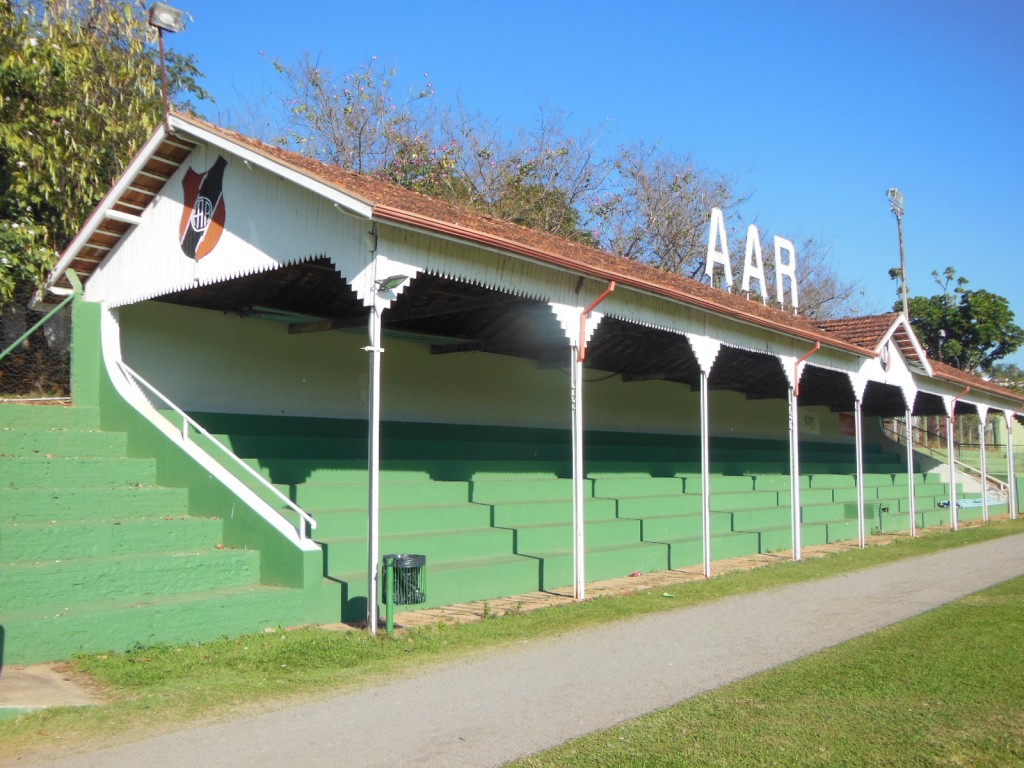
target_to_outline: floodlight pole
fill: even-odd
[[[148,18],[148,24],[158,30],[158,44],[160,56],[160,64],[163,106],[164,110],[164,126],[167,133],[172,133],[169,117],[169,101],[164,42],[164,32],[176,33],[184,28],[183,21],[183,12],[164,3],[158,2],[152,5],[149,11]]]
[[[902,192],[895,188],[891,188],[886,192],[890,201],[891,209],[897,220],[900,260],[901,284],[901,292],[904,316],[909,320],[908,287],[902,228],[902,217],[904,213]]]
[[[164,113],[164,125],[167,133],[173,132],[169,120],[169,103],[167,77],[165,58],[164,37],[164,33],[163,29],[158,29],[158,39],[160,58],[160,64],[162,87],[162,97]]]

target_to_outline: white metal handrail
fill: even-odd
[[[953,462],[958,470],[976,477],[986,488],[990,484],[995,485],[999,493],[1006,494],[1009,490],[1009,484],[990,474],[986,474],[983,479],[981,469],[954,458]],[[949,459],[945,453],[918,442],[914,441],[913,446],[915,450],[925,453],[931,457],[944,462]],[[906,439],[905,434],[884,424],[883,420],[882,431],[890,437],[894,442],[901,443]],[[917,427],[912,428],[917,431]]]
[[[137,386],[141,385],[158,398],[182,419],[180,434],[183,442],[190,442],[189,428],[198,433],[215,445],[230,459],[245,471],[274,496],[298,515],[301,521],[297,528],[300,540],[308,539],[305,522],[312,530],[318,526],[316,520],[302,509],[259,473],[200,425],[149,382],[122,361],[117,361],[118,365],[128,380]]]

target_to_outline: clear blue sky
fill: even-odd
[[[270,61],[297,62],[307,51],[339,73],[377,56],[413,85],[427,72],[442,102],[461,97],[469,108],[501,120],[507,128],[532,121],[541,105],[571,114],[571,128],[602,133],[611,145],[643,140],[695,158],[700,166],[735,176],[738,188],[754,192],[743,215],[795,240],[811,234],[830,243],[838,273],[864,286],[863,312],[887,311],[897,294],[887,270],[899,264],[896,224],[884,194],[890,185],[905,194],[904,233],[911,295],[939,292],[929,273],[953,265],[971,284],[1005,296],[1024,326],[1024,273],[1021,237],[1024,209],[1024,3],[1017,0],[859,0],[855,2],[610,2],[606,1],[362,3],[314,0],[290,3],[253,0],[242,18],[239,3],[216,0],[179,0],[173,3],[194,17],[187,30],[167,40],[174,49],[195,54],[218,105],[204,111],[215,122],[248,109],[271,114],[279,109],[280,82]],[[1024,367],[1024,351],[1009,359]]]

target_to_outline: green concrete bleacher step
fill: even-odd
[[[51,429],[47,430],[20,428],[13,429],[0,429],[0,454],[5,457],[36,458],[43,456],[64,458],[75,457],[122,457],[127,449],[127,434],[116,432],[82,431],[63,429]]]
[[[155,516],[179,515],[188,507],[188,489],[151,486],[122,486],[93,488],[55,487],[15,489],[0,488],[0,524],[7,522],[37,522],[58,519],[105,519],[110,517]]]
[[[249,585],[259,582],[259,552],[225,549],[204,551],[172,553],[136,553],[129,555],[0,564],[0,581],[5,585],[0,594],[0,613],[52,601],[54,595],[64,595],[68,605],[105,599],[155,596],[187,591]]]
[[[682,515],[702,512],[702,496],[693,494],[673,494],[666,496],[621,497],[616,500],[619,517],[630,518],[649,518],[663,516]]]
[[[805,504],[801,503],[801,518],[804,523],[819,523],[836,522],[851,519],[856,519],[858,514],[857,503]],[[881,504],[874,502],[865,502],[864,509],[865,519],[872,519],[876,518],[881,508]]]
[[[884,512],[879,515],[877,523],[879,533],[889,534],[890,533],[903,533],[910,531],[910,521],[909,514],[903,514],[896,512]]]
[[[488,506],[467,503],[459,504],[421,505],[402,507],[382,507],[379,516],[380,531],[382,535],[396,533],[437,530],[457,530],[484,527],[491,525],[491,512]],[[312,538],[318,539],[341,538],[364,536],[367,528],[368,511],[365,506],[360,508],[336,509],[324,509],[306,508],[318,523]]]
[[[478,503],[496,503],[504,501],[520,501],[566,499],[571,500],[573,496],[573,481],[569,478],[510,478],[506,475],[503,479],[491,478],[482,478],[474,479],[471,484],[471,500]],[[592,495],[592,481],[584,479],[584,493],[588,496]]]
[[[424,603],[408,606],[396,606],[397,611],[414,610],[535,592],[540,589],[540,563],[536,558],[510,554],[491,557],[467,557],[457,561],[434,562],[428,557],[426,567],[426,599]],[[358,621],[365,618],[366,575],[364,554],[362,569],[330,574],[330,578],[340,582],[344,585],[342,615],[344,621]]]
[[[223,527],[222,520],[179,516],[168,519],[161,517],[150,517],[81,521],[54,520],[6,525],[0,538],[0,563],[64,560],[134,554],[167,552],[170,541],[180,551],[212,549],[221,541]]]
[[[820,542],[811,537],[804,541],[805,544],[824,543],[834,543],[859,539],[859,525],[857,519],[847,520],[831,521],[804,526],[802,530],[806,532],[811,528],[825,528],[824,541]],[[872,529],[871,523],[866,520],[865,525],[866,534],[870,534]]]
[[[788,474],[778,473],[759,473],[753,476],[753,486],[755,490],[766,490],[789,491],[791,487],[791,482]],[[801,475],[799,478],[798,487],[802,490],[810,488],[809,475]]]
[[[467,552],[472,552],[474,557],[495,557],[512,552],[514,535],[511,529],[479,528],[464,530],[421,531],[379,536],[380,553],[412,553],[425,555],[431,563],[450,562],[466,559]],[[342,539],[325,539],[316,535],[315,539],[326,547],[328,562],[328,572],[332,575],[337,571],[346,572],[354,570],[355,564],[365,562],[367,557],[367,540],[364,536]]]
[[[7,663],[28,664],[69,658],[76,653],[122,652],[135,647],[156,644],[201,642],[274,628],[293,626],[301,622],[301,590],[248,585],[206,589],[196,593],[183,592],[155,597],[149,596],[76,603],[48,603],[4,612],[4,659]]]
[[[153,459],[133,458],[48,458],[44,456],[36,458],[3,458],[3,474],[0,484],[6,488],[41,488],[152,485],[156,483],[156,463]]]
[[[9,403],[0,403],[0,429],[63,430],[79,430],[86,431],[100,429],[100,413],[98,408],[75,406],[51,406]]]
[[[623,497],[668,496],[675,494],[682,494],[684,490],[682,479],[678,477],[620,476],[618,477],[599,477],[593,479],[593,493],[595,497],[616,498]]]
[[[515,548],[516,554],[531,554],[538,551],[549,551],[573,546],[574,526],[569,522],[561,522],[536,525],[521,525],[514,528]],[[613,518],[602,520],[587,520],[584,526],[585,547],[589,548],[620,545],[634,543],[641,539],[640,521]]]
[[[439,481],[419,476],[411,477],[405,472],[400,475],[383,474],[380,484],[380,504],[387,506],[409,506],[419,504],[456,504],[469,502],[469,485],[463,481]],[[331,508],[331,509],[365,507],[368,502],[368,484],[365,476],[357,482],[304,482],[292,484],[274,484],[277,489],[304,509]]]
[[[770,529],[790,525],[791,513],[790,506],[775,506],[740,510],[736,510],[731,513],[734,531],[755,531],[761,529]]]
[[[760,539],[756,532],[723,532],[711,535],[711,553],[713,560],[719,560],[758,554]],[[697,535],[672,539],[665,542],[670,548],[670,568],[675,569],[686,568],[703,564],[703,535]]]
[[[662,543],[636,542],[637,543],[595,547],[586,546],[585,567],[587,581],[594,581],[625,577],[634,572],[653,572],[666,570],[669,566],[668,546]],[[560,588],[573,583],[573,555],[571,547],[557,550],[530,552],[530,556],[541,560],[541,587],[547,590]]]
[[[642,518],[642,540],[647,541],[654,541],[661,542],[702,535],[703,526],[703,517],[701,512],[677,515],[648,517]],[[724,513],[712,512],[710,518],[712,535],[734,531],[732,513]]]
[[[555,500],[513,501],[495,503],[482,506],[491,510],[492,524],[499,527],[515,527],[531,525],[538,525],[571,521],[573,517],[573,505],[571,499]],[[584,501],[584,516],[587,521],[616,518],[616,500],[587,497]]]
[[[718,493],[712,492],[710,499],[710,507],[712,511],[729,512],[739,510],[763,507],[778,506],[783,503],[788,503],[788,492],[784,501],[780,501],[780,493],[776,491],[749,491],[724,492]]]

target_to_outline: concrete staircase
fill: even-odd
[[[64,658],[81,651],[123,650],[136,645],[189,642],[297,623],[300,590],[260,587],[260,553],[222,548],[222,520],[189,516],[188,490],[158,486],[156,460],[129,457],[127,435],[100,431],[98,409],[0,404],[0,663],[25,663]]]

